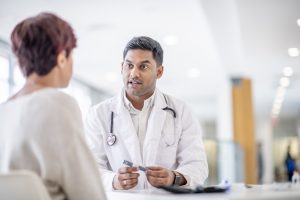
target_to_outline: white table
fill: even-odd
[[[107,195],[108,200],[197,200],[207,199],[212,200],[300,200],[300,186],[294,187],[288,187],[285,185],[266,185],[260,186],[256,185],[251,188],[247,189],[245,187],[241,187],[241,185],[232,186],[231,191],[225,193],[219,194],[173,194],[160,190],[146,190],[126,191],[122,191],[108,192]]]

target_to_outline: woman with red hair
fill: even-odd
[[[52,13],[42,13],[36,16],[25,19],[16,26],[11,34],[12,48],[18,60],[20,68],[26,79],[24,86],[4,104],[0,105],[0,173],[22,169],[33,171],[41,177],[52,199],[76,199],[81,200],[106,199],[94,159],[85,142],[81,114],[75,99],[56,89],[68,86],[72,73],[72,51],[76,46],[76,40],[72,27],[65,21]]]

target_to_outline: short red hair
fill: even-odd
[[[27,78],[31,73],[36,73],[42,76],[47,74],[56,66],[57,62],[57,56],[61,51],[65,50],[68,57],[72,49],[76,47],[76,43],[77,41],[74,32],[72,28],[67,22],[55,15],[51,13],[44,13],[39,14],[36,16],[28,18],[20,22],[14,29],[11,35],[12,47],[14,53],[18,59],[20,67],[23,73]]]

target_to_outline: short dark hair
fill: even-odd
[[[163,50],[161,46],[158,42],[151,38],[146,36],[138,36],[140,37],[135,37],[130,40],[127,44],[123,52],[123,59],[125,59],[126,55],[129,50],[138,49],[151,51],[156,62],[158,66],[162,65],[163,61]]]
[[[57,56],[61,51],[65,50],[68,57],[72,49],[76,47],[76,38],[73,30],[71,26],[65,21],[54,14],[50,13],[43,12],[33,17],[28,18],[24,20],[17,24],[13,31],[11,35],[12,47],[14,53],[18,59],[21,70],[26,77],[33,73],[37,73],[37,74],[42,76],[48,74],[57,63]]]

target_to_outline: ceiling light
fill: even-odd
[[[276,97],[276,98],[274,102],[274,104],[282,104],[284,99],[284,96],[279,96],[281,97]]]
[[[286,89],[285,87],[281,86],[279,87],[278,87],[276,95],[276,98],[281,98],[285,95]]]
[[[280,110],[281,108],[282,103],[274,103],[273,108],[273,110]]]
[[[200,77],[200,70],[199,69],[195,67],[196,68],[189,68],[187,71],[187,77],[192,78],[196,78]]]
[[[289,56],[294,57],[300,56],[299,55],[299,49],[297,48],[289,48],[288,51]]]
[[[280,113],[280,109],[273,109],[272,112],[272,114],[277,115]]]
[[[293,69],[290,67],[284,67],[283,71],[283,75],[287,77],[289,77],[293,75]]]
[[[300,19],[297,19],[297,23],[299,27],[300,25]]]
[[[288,87],[290,85],[290,81],[288,77],[282,77],[280,80],[280,85],[284,87]]]
[[[172,35],[167,35],[169,36],[165,36],[163,39],[163,42],[167,45],[172,46],[176,45],[178,42],[178,38],[176,36]]]

